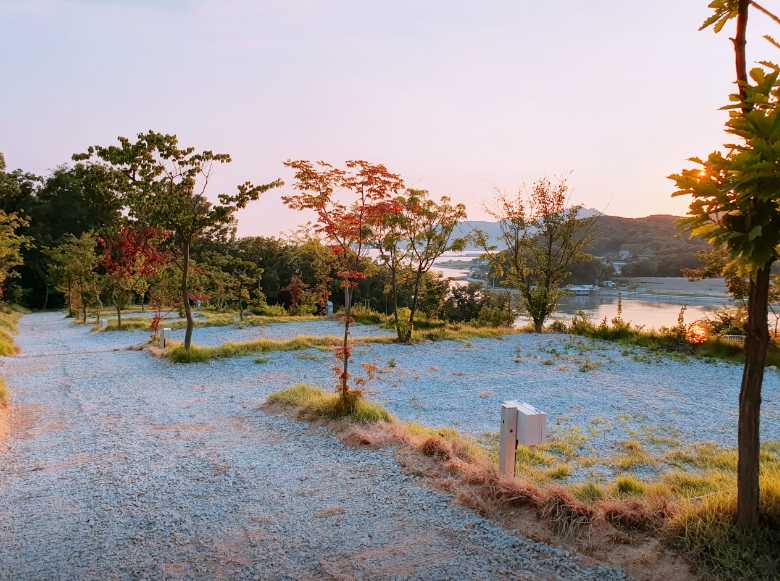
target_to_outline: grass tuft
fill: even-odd
[[[614,492],[619,495],[631,495],[640,496],[644,494],[646,489],[645,483],[629,475],[622,475],[617,478],[613,484]]]
[[[364,424],[393,421],[392,417],[382,406],[366,401],[360,392],[352,391],[345,395],[337,393],[329,393],[317,388],[303,384],[299,384],[291,388],[271,394],[267,399],[267,403],[298,409],[302,416],[314,419],[347,419],[352,422]]]

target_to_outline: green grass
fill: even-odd
[[[614,493],[619,496],[628,495],[644,495],[646,488],[646,484],[643,482],[630,475],[623,475],[618,477],[612,485]]]
[[[296,408],[302,416],[310,418],[335,419],[345,419],[352,422],[363,424],[394,421],[392,417],[385,409],[378,405],[367,401],[362,395],[356,392],[351,392],[344,396],[340,394],[326,392],[320,389],[303,384],[299,384],[289,389],[273,393],[267,398],[267,403],[285,407]]]
[[[569,324],[558,322],[551,326],[551,330],[602,340],[618,342],[626,347],[640,347],[652,353],[660,353],[680,357],[691,356],[737,362],[744,362],[744,348],[740,345],[723,341],[716,336],[709,338],[704,344],[694,345],[680,340],[675,329],[647,330],[637,328],[628,323],[596,324],[578,315]],[[774,365],[780,367],[780,344],[772,342],[768,350],[767,366]],[[649,363],[654,361],[648,354],[631,353],[632,358],[639,362]],[[624,354],[628,351],[624,348]]]
[[[210,360],[234,357],[257,353],[261,353],[302,350],[316,348],[328,348],[335,347],[341,344],[341,338],[329,336],[322,337],[310,336],[301,336],[286,340],[260,339],[254,341],[235,343],[227,343],[214,347],[200,347],[192,345],[189,354],[180,343],[172,343],[170,348],[166,352],[166,356],[175,363],[188,363],[205,362]]]
[[[214,347],[200,347],[193,344],[188,354],[180,343],[169,342],[170,347],[165,351],[165,356],[175,363],[197,363],[217,359],[243,356],[251,353],[281,351],[291,351],[315,348],[335,348],[342,344],[343,338],[333,336],[299,336],[288,340],[261,339],[247,342],[230,342]],[[513,329],[491,328],[463,327],[446,328],[418,333],[415,337],[415,342],[448,340],[453,341],[465,341],[475,338],[486,338],[499,339],[508,333],[517,332]],[[388,336],[363,337],[351,340],[351,345],[382,344],[396,343],[396,337]]]
[[[734,488],[705,496],[704,498],[686,502],[668,524],[665,533],[670,543],[689,554],[702,570],[714,577],[722,579],[777,579],[780,573],[780,469],[762,470],[760,504],[761,524],[756,530],[744,531],[734,525],[736,510],[736,494]]]
[[[138,330],[151,331],[150,327],[151,319],[132,317],[127,318],[123,318],[121,327],[118,326],[118,322],[116,318],[108,319],[106,321],[106,325],[96,330],[102,332],[125,331],[134,331]]]

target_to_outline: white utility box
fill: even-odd
[[[499,456],[499,470],[502,475],[515,476],[516,456],[516,446],[520,444],[528,446],[542,444],[545,438],[547,417],[545,413],[526,403],[512,400],[501,403],[501,426]]]

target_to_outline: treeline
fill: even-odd
[[[344,305],[344,286],[340,276],[341,262],[321,232],[307,232],[291,237],[236,236],[234,211],[267,189],[282,185],[277,181],[259,188],[243,183],[235,197],[221,196],[219,204],[211,204],[199,188],[205,173],[229,158],[180,147],[175,137],[148,132],[134,142],[120,140],[120,145],[90,149],[45,177],[0,166],[0,244],[3,248],[0,281],[6,300],[37,309],[68,307],[72,316],[86,320],[89,311],[101,317],[104,310],[114,310],[121,324],[122,311],[133,304],[160,309],[184,309],[194,302],[218,310],[234,310],[240,318],[247,311],[257,314],[325,314],[328,302]],[[407,210],[394,213],[371,241],[375,254],[362,258],[361,275],[355,282],[356,305],[387,314],[416,310],[423,318],[503,324],[511,322],[512,310],[505,297],[494,297],[475,287],[453,291],[449,281],[429,271],[433,261],[442,253],[460,244],[451,235],[452,227],[465,216],[462,206],[454,206],[445,199],[434,201],[422,190],[402,190],[393,199]],[[423,219],[401,219],[412,214]],[[186,261],[186,282],[182,280]]]

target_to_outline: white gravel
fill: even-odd
[[[6,451],[0,451],[0,579],[138,579],[191,578],[286,579],[338,577],[373,579],[419,578],[424,579],[622,579],[620,571],[588,565],[575,555],[512,535],[401,472],[390,450],[366,451],[347,448],[323,430],[310,430],[305,424],[263,414],[256,409],[267,393],[296,381],[330,377],[332,360],[301,359],[300,353],[273,354],[265,366],[246,358],[195,365],[176,365],[124,348],[145,338],[145,333],[90,333],[87,328],[70,325],[58,312],[24,316],[20,326],[21,357],[2,361],[14,399],[13,431]],[[366,359],[397,357],[410,387],[387,383],[380,393],[399,414],[407,407],[405,391],[420,386],[428,364],[438,350],[463,366],[469,359],[462,346],[426,345],[366,351]],[[443,401],[443,423],[471,409],[451,400]],[[512,343],[475,343],[478,360]],[[435,384],[437,390],[452,384],[453,396],[467,385],[451,382],[453,368]],[[196,341],[216,340],[225,329],[196,329]],[[254,328],[251,332],[287,333],[292,327]],[[435,401],[435,392],[420,394],[430,402]]]

